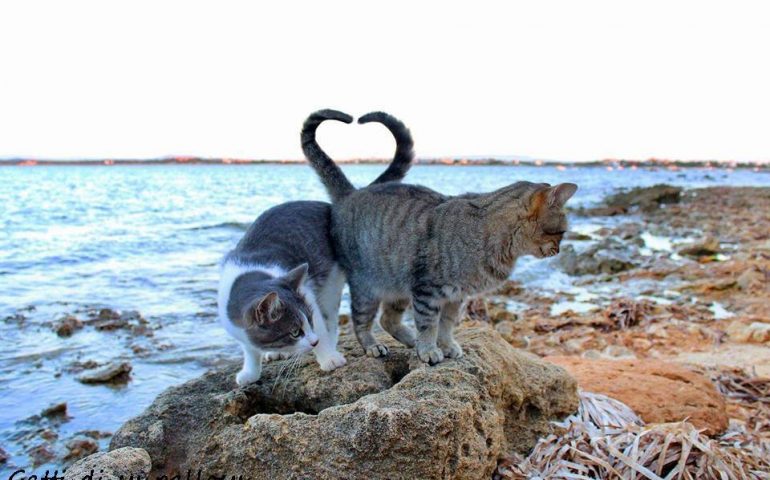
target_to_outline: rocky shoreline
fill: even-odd
[[[405,477],[454,478],[516,478],[516,467],[535,462],[525,456],[539,439],[553,438],[551,421],[560,420],[578,408],[573,376],[581,389],[620,400],[650,427],[684,421],[721,444],[732,438],[752,459],[770,452],[770,188],[720,187],[686,190],[663,185],[614,194],[602,206],[573,212],[591,226],[573,231],[555,263],[565,275],[566,288],[530,288],[513,279],[497,294],[471,302],[460,335],[471,354],[466,359],[429,369],[416,363],[410,354],[395,347],[391,358],[383,362],[361,357],[351,336],[342,337],[351,365],[324,377],[308,356],[296,365],[272,364],[263,384],[237,390],[229,381],[236,366],[229,364],[163,394],[143,414],[125,424],[110,440],[113,451],[100,459],[121,462],[121,451],[160,474],[194,467],[232,472],[231,465],[247,465],[273,474],[293,468],[296,477],[334,478],[334,472],[369,476],[393,467]],[[84,317],[61,318],[49,327],[63,338],[81,331],[125,332],[136,358],[154,356],[152,332],[159,328],[137,314],[95,310]],[[73,364],[71,374],[113,383],[129,381],[131,365],[117,359],[113,362]],[[70,462],[105,445],[102,440],[73,446]],[[56,432],[58,423],[41,414],[32,430]],[[540,379],[560,386],[554,390],[544,387]],[[310,437],[300,438],[301,431],[313,431]],[[442,426],[437,437],[431,424]],[[299,458],[299,451],[313,453]]]

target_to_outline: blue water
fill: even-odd
[[[238,240],[244,229],[262,210],[287,200],[326,198],[313,172],[305,165],[196,166],[155,165],[108,167],[68,166],[0,169],[0,320],[30,306],[26,322],[0,321],[0,445],[11,454],[11,465],[28,465],[25,449],[42,442],[13,439],[24,426],[17,422],[35,414],[51,403],[67,400],[71,419],[58,429],[60,440],[52,448],[62,450],[62,441],[83,429],[116,430],[120,424],[146,407],[161,390],[195,376],[224,359],[239,356],[232,342],[219,328],[214,314],[218,259]],[[770,185],[770,174],[746,170],[608,171],[602,167],[559,170],[554,167],[472,166],[416,166],[407,179],[450,194],[472,191],[488,191],[519,180],[554,183],[569,181],[581,186],[571,205],[593,204],[617,188],[667,183],[689,188],[713,185]],[[66,312],[78,314],[94,305],[141,312],[155,329],[153,337],[135,337],[124,331],[100,332],[87,328],[64,340],[53,333],[48,323]],[[63,368],[75,360],[89,360],[129,360],[133,365],[132,380],[124,387],[85,386]],[[344,170],[357,185],[367,184],[383,169],[380,165],[345,166]],[[137,345],[149,350],[146,356],[138,359],[130,348]]]

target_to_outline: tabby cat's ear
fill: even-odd
[[[249,310],[248,317],[247,319],[250,325],[254,325],[265,326],[276,321],[281,316],[279,315],[282,305],[277,292],[270,292],[257,302],[254,303]]]
[[[308,263],[304,263],[296,267],[283,276],[283,280],[294,290],[297,291],[304,281],[307,275],[309,266],[308,267]]]
[[[557,207],[562,207],[574,194],[579,187],[573,183],[562,183],[548,189],[548,197],[549,205]]]

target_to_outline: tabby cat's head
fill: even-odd
[[[270,287],[270,291],[256,299],[245,309],[243,323],[248,338],[256,347],[262,350],[291,353],[308,351],[317,345],[318,338],[311,328],[312,312],[300,290],[308,271],[308,264],[303,264],[275,280]]]
[[[574,195],[578,187],[572,183],[564,183],[553,186],[548,186],[544,183],[542,188],[538,189],[529,197],[529,214],[525,223],[525,234],[521,238],[525,252],[539,258],[543,258],[558,255],[560,248],[560,244],[568,227],[567,219],[564,204]]]

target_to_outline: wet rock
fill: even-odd
[[[589,235],[584,234],[576,232],[567,232],[564,236],[565,241],[566,240],[579,241],[588,241],[592,239],[593,238]]]
[[[68,451],[64,458],[65,461],[69,461],[78,460],[94,453],[98,451],[98,444],[93,439],[87,438],[75,438],[67,442],[66,447]]]
[[[84,323],[74,316],[70,315],[67,315],[53,324],[53,329],[56,334],[61,337],[68,337],[72,335],[75,331],[81,329]]]
[[[2,464],[6,463],[9,458],[9,456],[5,450],[1,447],[0,448],[0,464]]]
[[[683,256],[698,257],[702,257],[714,255],[719,252],[720,248],[719,242],[716,238],[709,236],[704,239],[703,241],[692,244],[679,250],[678,253]]]
[[[99,365],[99,363],[93,360],[81,361],[77,360],[70,363],[64,370],[70,373],[79,373],[85,370],[97,368]]]
[[[129,376],[128,375],[132,368],[129,362],[111,362],[101,367],[87,371],[76,378],[82,383],[92,384],[99,383],[122,383],[127,381]]]
[[[569,275],[612,274],[628,270],[637,267],[636,258],[638,258],[638,252],[636,248],[613,239],[607,238],[579,253],[572,245],[564,245],[556,261],[559,268]]]
[[[41,465],[50,462],[54,460],[56,456],[53,450],[50,445],[44,444],[39,444],[27,450],[27,454],[32,462],[33,466]]]
[[[682,188],[664,184],[661,184],[649,187],[640,187],[631,189],[630,191],[617,193],[608,197],[605,201],[607,207],[611,208],[620,209],[626,212],[637,209],[647,212],[657,210],[661,205],[668,204],[678,203],[681,198]]]
[[[64,475],[64,480],[81,480],[90,475],[92,470],[99,475],[100,480],[123,480],[131,478],[146,478],[151,468],[151,459],[147,452],[139,448],[125,447],[108,452],[99,452],[82,459],[76,462],[68,468]]]
[[[194,380],[166,391],[140,416],[124,424],[112,439],[111,449],[129,445],[145,448],[152,458],[154,474],[187,471],[247,471],[255,478],[408,478],[489,478],[500,456],[511,451],[528,451],[544,433],[552,429],[551,421],[574,411],[577,405],[575,382],[564,370],[511,347],[492,329],[483,325],[458,329],[457,336],[465,351],[465,357],[430,367],[418,362],[413,352],[382,336],[391,349],[388,357],[375,359],[365,356],[352,335],[343,335],[339,345],[349,361],[345,368],[323,373],[310,355],[303,357],[293,374],[278,376],[286,361],[267,364],[260,382],[238,389],[233,382],[239,364],[216,369]]]
[[[97,440],[111,437],[112,433],[111,432],[96,430],[86,430],[75,433],[76,435],[80,435]]]
[[[763,343],[770,342],[770,323],[756,321],[752,322],[751,321],[735,320],[727,327],[726,332],[733,341],[744,343]]]
[[[41,412],[41,416],[46,417],[67,417],[67,402],[60,402],[62,403],[54,404],[46,408]]]
[[[580,388],[586,391],[603,394],[626,403],[644,420],[649,423],[661,423],[682,421],[686,419],[700,429],[705,429],[708,435],[716,435],[727,429],[728,421],[724,400],[713,384],[705,377],[679,365],[651,359],[623,360],[593,360],[574,357],[547,357],[546,360],[566,368],[577,380]]]
[[[120,314],[118,311],[108,308],[103,308],[98,311],[97,316],[98,320],[116,320],[120,319]]]

